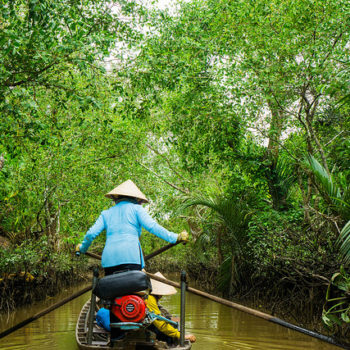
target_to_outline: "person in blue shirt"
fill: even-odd
[[[160,238],[170,243],[174,243],[178,241],[182,241],[186,242],[189,234],[185,231],[179,234],[169,231],[157,223],[140,204],[148,202],[147,198],[131,180],[128,180],[105,195],[105,196],[114,200],[116,205],[102,212],[93,226],[87,232],[82,243],[77,246],[77,251],[84,253],[88,250],[93,240],[104,230],[106,230],[106,240],[102,256],[101,264],[105,271],[105,275],[111,274],[117,271],[126,270],[141,270],[144,266],[144,259],[139,239],[143,228]]]
[[[144,266],[144,259],[139,239],[143,228],[160,238],[170,243],[174,243],[178,241],[188,241],[188,233],[185,231],[179,234],[169,231],[158,224],[156,222],[141,205],[148,202],[147,198],[131,180],[128,180],[105,195],[105,196],[114,200],[115,205],[101,213],[95,223],[87,232],[81,244],[77,244],[76,251],[82,253],[86,252],[95,238],[104,230],[106,230],[106,240],[101,260],[106,276],[119,271],[138,270],[142,270]],[[117,340],[125,334],[116,328],[111,328],[111,340]],[[110,313],[110,324],[119,321],[113,313]]]

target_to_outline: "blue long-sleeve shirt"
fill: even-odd
[[[144,268],[144,261],[141,246],[139,240],[143,227],[149,232],[170,243],[176,243],[178,235],[167,230],[158,224],[146,211],[141,205],[133,203],[129,201],[121,201],[109,209],[102,212],[93,226],[87,232],[80,248],[81,253],[86,252],[94,239],[104,230],[106,230],[106,241],[102,256],[102,267],[107,267],[116,266],[122,264],[140,264]]]

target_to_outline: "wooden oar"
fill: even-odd
[[[19,329],[33,321],[65,304],[66,303],[74,299],[91,290],[93,286],[89,286],[79,291],[68,297],[40,312],[30,317],[10,328],[0,333],[0,339]],[[145,261],[146,261],[180,243],[181,242],[175,242],[177,243],[167,245],[155,251],[144,257]],[[101,261],[101,256],[86,251],[86,255]]]
[[[172,244],[169,244],[157,250],[152,253],[149,254],[144,257],[144,260],[147,261],[152,258],[171,248],[179,244],[180,243],[184,243],[180,241],[177,242]]]
[[[169,244],[149,254],[144,257],[144,260],[147,261],[152,258],[173,247],[182,242],[181,241],[171,244]],[[96,259],[101,260],[101,256],[98,255],[93,253],[87,252],[84,254],[86,255]]]

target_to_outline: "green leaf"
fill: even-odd
[[[341,313],[341,318],[344,322],[349,323],[350,323],[349,310],[349,309],[345,312]]]

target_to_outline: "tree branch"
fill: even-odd
[[[335,136],[329,141],[325,144],[325,147],[332,143],[334,140],[344,132],[344,130],[343,130]]]
[[[23,80],[15,82],[11,82],[11,80],[10,78],[6,80],[3,84],[4,86],[11,87],[19,86],[20,85],[34,81],[38,76],[49,69],[53,66],[58,63],[56,59],[55,61],[44,67],[38,71],[32,72],[29,73],[34,74],[36,75],[34,76],[32,76],[25,80]]]
[[[268,135],[268,132],[266,132],[258,127],[259,126],[255,126],[256,129],[264,136],[269,138],[275,142],[288,153],[290,157],[294,159],[298,164],[299,162],[300,164],[301,160],[291,153],[290,152],[283,144],[281,141],[272,137],[270,136],[272,135]]]
[[[169,167],[176,175],[182,179],[187,182],[191,182],[190,181],[186,179],[179,173],[175,170],[167,157],[163,154],[158,151],[148,144],[146,144],[147,149],[148,148],[158,155],[162,157],[166,161],[169,166]]]
[[[337,219],[341,218],[339,217],[329,216],[320,212],[314,208],[309,205],[308,204],[308,208],[316,214],[333,223],[339,235],[340,235],[341,230],[339,229]]]
[[[341,38],[343,34],[343,32],[342,32],[336,36],[336,37],[332,45],[330,50],[326,55],[320,65],[320,67],[322,67],[329,57],[333,51],[336,45]]]
[[[0,172],[4,166],[5,160],[3,155],[0,155]]]
[[[142,163],[138,161],[137,162],[137,163],[148,171],[150,172],[157,177],[170,186],[175,189],[182,193],[187,194],[189,194],[189,191],[186,189],[182,189],[166,180],[160,175],[155,172]]]

